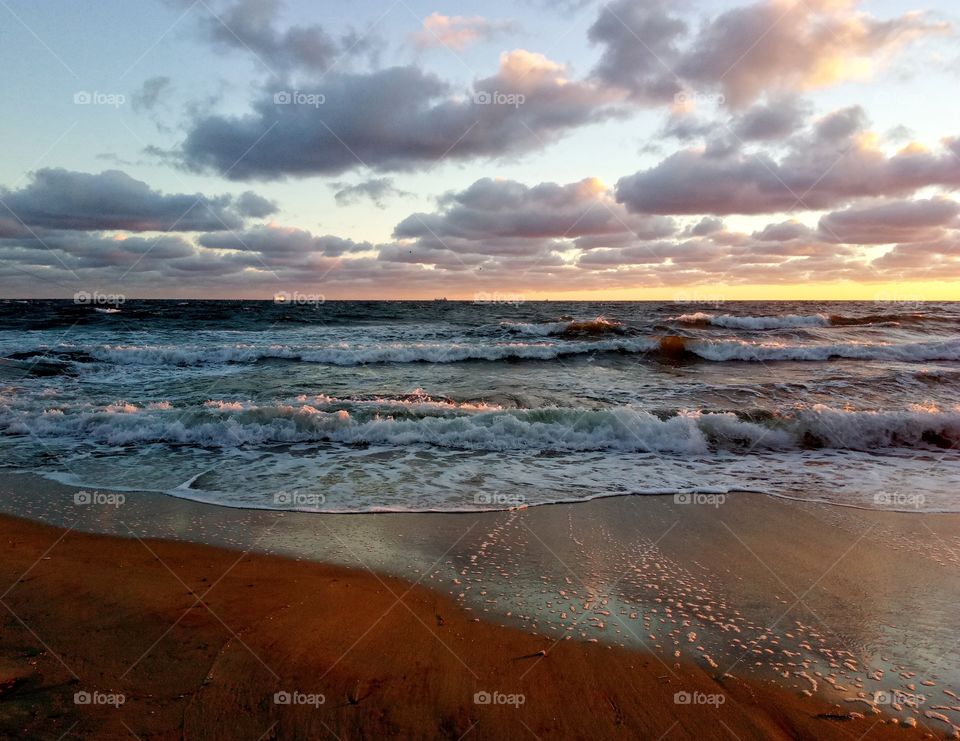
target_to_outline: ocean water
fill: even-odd
[[[245,301],[128,301],[115,307],[78,305],[70,301],[0,301],[0,466],[98,490],[148,490],[229,506],[338,512],[486,510],[627,495],[669,495],[706,507],[728,492],[743,490],[858,507],[907,511],[960,511],[960,304],[839,302],[603,303],[330,302],[314,305]]]

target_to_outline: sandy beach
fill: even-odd
[[[170,738],[476,737],[804,738],[949,737],[953,731],[955,681],[956,517],[868,513],[754,497],[729,500],[718,506],[676,505],[671,498],[630,498],[475,515],[327,515],[241,511],[129,491],[118,501],[76,505],[76,489],[22,476],[3,478],[2,507],[50,524],[2,516],[4,605],[2,722],[4,735]],[[893,700],[923,695],[916,708],[889,704]]]

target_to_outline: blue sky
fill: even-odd
[[[785,284],[797,299],[816,277],[811,295],[865,296],[897,286],[938,298],[958,285],[957,222],[948,218],[956,186],[945,139],[958,136],[956,91],[960,67],[957,13],[945,3],[772,0],[739,3],[620,0],[611,4],[458,3],[455,9],[422,2],[283,3],[266,0],[105,0],[92,5],[6,0],[0,4],[0,45],[5,103],[0,129],[6,152],[0,167],[0,214],[11,226],[0,234],[0,294],[23,293],[25,275],[37,296],[101,287],[142,295],[197,294],[268,296],[279,290],[321,287],[332,295],[460,295],[498,289],[544,295],[668,296],[680,287],[723,284],[736,296]],[[816,202],[788,208],[775,199],[767,208],[724,204],[708,191],[700,204],[652,203],[645,193],[682,175],[670,157],[685,150],[709,154],[688,167],[714,167],[711,152],[723,139],[731,177],[749,179],[748,167],[828,144],[806,137],[820,120],[856,107],[844,137],[860,158],[836,156],[824,168],[825,181],[800,173],[796,182],[813,193],[845,171],[908,146],[929,152],[925,180],[905,185],[893,175],[887,190],[840,183]],[[31,198],[56,198],[59,191],[37,185],[37,173],[54,167],[82,176],[116,169],[157,197],[200,194],[210,199],[252,192],[274,204],[269,213],[242,214],[215,238],[170,221],[163,229],[145,229],[135,213],[119,221],[28,219],[10,204],[39,213]],[[515,94],[543,78],[515,113],[480,110],[476,129],[448,122],[447,107],[460,115],[480,88]],[[889,242],[824,233],[824,216],[842,211],[889,226],[892,218],[918,224],[913,233],[890,227]],[[791,127],[754,141],[732,141],[730,132],[760,108],[796,111]],[[298,90],[328,97],[315,113],[256,107],[271,92]],[[115,179],[94,199],[79,198],[73,208],[99,210],[147,208],[123,200],[130,182]],[[437,110],[378,104],[370,90],[406,92],[417,95],[438,84]],[[767,226],[791,221],[807,226],[786,246],[757,238]],[[255,124],[268,134],[238,168],[226,165]],[[665,50],[652,51],[660,22],[687,26]],[[488,210],[488,189],[517,199],[508,212]],[[607,210],[616,223],[580,230],[593,208]],[[484,200],[447,199],[491,178]],[[690,230],[705,219],[722,219],[722,229],[695,235]],[[349,189],[373,180],[383,189],[374,199]],[[96,189],[99,181],[58,179],[59,187]],[[181,240],[162,262],[149,244]],[[367,86],[390,70],[407,72],[382,88]],[[332,44],[328,59],[316,61],[316,34]],[[395,230],[414,215],[437,228]],[[416,129],[436,125],[436,150],[420,137]],[[633,201],[618,184],[641,172]],[[555,206],[554,227],[527,226]],[[764,11],[777,21],[755,29],[746,24]],[[108,248],[130,238],[145,240],[116,255]],[[736,60],[729,76],[716,75],[717,60]],[[327,236],[349,241],[347,249],[310,240]],[[814,65],[793,74],[790,53]],[[332,151],[342,145],[357,161],[348,166]],[[651,219],[671,220],[672,228],[646,229]],[[677,104],[677,83],[696,104]],[[546,182],[565,195],[527,190]],[[302,56],[295,51],[298,32],[310,42]],[[75,103],[77,93],[98,94],[91,104]],[[489,234],[472,226],[487,214]],[[277,248],[269,228],[291,244]],[[785,164],[775,181],[791,181]],[[495,227],[513,219],[516,232]],[[783,69],[759,81],[773,64]]]

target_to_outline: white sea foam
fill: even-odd
[[[681,455],[708,455],[719,451],[784,450],[820,447],[835,449],[868,450],[885,447],[920,447],[960,443],[960,407],[947,410],[919,407],[893,411],[853,411],[822,406],[798,409],[758,421],[745,420],[732,413],[679,412],[665,419],[632,407],[605,409],[555,408],[505,411],[497,410],[416,416],[375,413],[353,414],[345,409],[325,410],[304,401],[266,405],[211,400],[198,409],[144,409],[120,402],[96,411],[45,410],[40,413],[0,406],[0,428],[8,433],[50,437],[68,436],[110,445],[124,445],[160,442],[218,448],[284,443],[328,441],[347,444],[416,445],[432,447],[491,451],[522,450],[658,452]]]
[[[513,333],[542,337],[562,335],[590,335],[619,334],[623,332],[624,328],[621,322],[603,316],[599,316],[593,319],[587,320],[566,319],[558,321],[533,323],[503,321],[499,326]]]
[[[385,363],[449,363],[470,360],[496,361],[510,359],[549,360],[566,355],[618,351],[635,353],[656,350],[659,342],[653,338],[619,338],[595,341],[518,342],[502,343],[478,342],[419,342],[363,344],[346,342],[322,346],[260,345],[239,344],[216,346],[120,345],[103,345],[89,350],[90,355],[99,360],[120,364],[141,365],[191,365],[253,362],[268,359],[283,359],[343,366]]]
[[[825,314],[806,315],[788,314],[776,316],[749,316],[717,315],[701,312],[691,314],[684,314],[670,320],[688,324],[705,325],[735,329],[758,330],[821,327],[831,326],[831,317]]]
[[[856,342],[807,344],[779,342],[754,342],[738,340],[691,340],[684,343],[686,350],[704,359],[712,361],[824,361],[832,359],[887,360],[906,362],[954,361],[960,359],[960,340],[934,341],[906,343],[882,343]]]
[[[547,360],[582,354],[613,352],[656,355],[661,349],[672,355],[682,351],[709,361],[824,361],[833,359],[890,360],[905,362],[960,361],[960,339],[899,343],[849,341],[833,343],[765,342],[731,339],[706,339],[643,337],[619,337],[594,340],[545,339],[539,342],[478,342],[456,341],[396,342],[369,344],[344,342],[324,345],[254,344],[203,345],[100,345],[86,350],[96,360],[122,365],[167,366],[195,366],[253,362],[276,359],[342,366],[393,363],[450,363],[466,361]]]

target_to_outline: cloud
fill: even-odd
[[[341,173],[361,166],[380,171],[408,170],[448,159],[492,158],[540,149],[570,129],[611,116],[620,97],[593,84],[570,80],[564,67],[538,54],[520,50],[502,54],[497,74],[475,82],[470,98],[455,95],[446,83],[416,67],[395,67],[366,74],[330,73],[324,79],[322,89],[301,91],[315,98],[295,98],[292,93],[276,102],[275,90],[263,90],[253,105],[254,113],[243,117],[206,116],[195,119],[180,152],[183,162],[192,169],[213,170],[232,179],[264,179]]]
[[[232,0],[226,3],[207,5],[210,15],[204,22],[204,32],[218,47],[250,53],[274,78],[281,79],[295,71],[326,72],[343,56],[352,56],[369,51],[370,40],[363,36],[348,34],[342,38],[334,38],[320,25],[295,25],[283,30],[278,29],[276,21],[283,4],[280,0]]]
[[[342,206],[354,205],[365,199],[369,199],[379,208],[384,208],[385,200],[392,197],[410,197],[415,194],[394,187],[393,179],[386,177],[369,179],[352,185],[347,183],[337,182],[329,184],[336,190],[334,197],[337,205]]]
[[[886,244],[935,241],[943,236],[946,227],[959,228],[960,204],[948,198],[937,197],[926,200],[900,200],[854,206],[844,211],[833,212],[822,217],[820,221],[820,229],[826,239],[849,244]]]
[[[242,215],[253,218],[264,218],[272,214],[276,213],[278,209],[275,203],[251,191],[245,191],[236,200],[237,211]]]
[[[724,223],[721,219],[708,217],[704,217],[695,225],[689,230],[689,236],[707,236],[714,233],[723,231],[724,227]]]
[[[816,239],[816,232],[801,222],[794,220],[788,220],[780,223],[767,225],[762,231],[754,232],[753,237],[757,240],[763,242],[788,242],[793,240],[806,239]]]
[[[960,187],[960,139],[945,139],[941,151],[930,151],[912,144],[889,156],[876,136],[867,130],[864,111],[855,106],[829,114],[787,141],[785,153],[778,159],[766,152],[733,150],[722,154],[704,147],[679,151],[654,167],[620,179],[616,187],[617,200],[635,213],[712,215],[772,213],[799,210],[836,208],[860,197],[904,196],[931,185],[952,189]]]
[[[728,10],[708,20],[695,34],[679,16],[676,4],[661,0],[616,0],[602,7],[588,37],[604,49],[594,73],[608,84],[626,89],[641,103],[669,104],[682,91],[695,95],[719,94],[733,108],[744,108],[765,94],[776,95],[817,89],[847,81],[867,78],[893,56],[918,39],[951,33],[949,24],[931,21],[924,13],[911,12],[889,20],[878,19],[860,10],[862,0],[764,0]]]
[[[34,173],[29,184],[16,191],[0,190],[0,194],[6,211],[19,221],[33,228],[69,230],[188,231],[213,231],[241,228],[247,216],[265,216],[277,209],[270,203],[249,191],[236,200],[230,195],[208,196],[200,194],[164,194],[118,170],[109,170],[96,174],[57,169],[40,169]]]
[[[644,103],[672,103],[675,95],[682,90],[682,83],[671,70],[681,53],[679,43],[688,33],[687,24],[671,11],[675,6],[667,0],[649,0],[643,3],[632,0],[616,0],[601,7],[597,19],[587,32],[589,40],[603,47],[603,53],[593,73],[607,84],[629,90],[635,99]]]
[[[655,239],[618,239],[612,234],[609,245],[583,249],[549,237],[501,237],[528,248],[507,253],[472,242],[474,251],[459,252],[416,239],[375,245],[273,224],[234,233],[203,233],[193,243],[181,235],[163,235],[157,240],[141,236],[70,232],[55,232],[47,238],[0,238],[0,286],[21,286],[24,276],[77,290],[94,286],[131,294],[174,295],[269,295],[277,290],[296,287],[342,297],[395,295],[400,289],[408,295],[469,294],[479,291],[498,292],[597,290],[642,286],[646,288],[718,285],[779,285],[846,280],[866,282],[915,279],[946,280],[960,279],[960,231],[948,230],[936,241],[900,244],[875,259],[861,247],[826,242],[820,234],[794,221],[772,224],[751,234],[724,230],[715,221],[707,226],[709,234]],[[479,199],[492,205],[498,198]],[[528,249],[545,245],[546,251]]]
[[[570,184],[542,183],[533,187],[511,180],[483,178],[461,192],[447,194],[441,201],[441,209],[433,214],[415,213],[403,220],[396,226],[393,237],[400,240],[417,240],[418,245],[429,250],[447,250],[461,254],[538,255],[566,249],[589,249],[608,244],[624,245],[642,239],[650,239],[671,235],[676,228],[671,218],[635,216],[614,201],[612,194],[600,180],[589,178]]]
[[[746,110],[733,121],[731,128],[736,137],[743,142],[764,141],[774,141],[783,139],[794,133],[802,127],[809,113],[808,108],[795,98],[788,97],[778,99],[765,104],[758,104]]]
[[[134,112],[150,111],[154,109],[161,99],[171,89],[171,78],[164,76],[156,76],[148,79],[143,83],[139,91],[135,92],[131,97],[131,105]]]
[[[329,257],[337,257],[349,252],[371,250],[375,247],[369,243],[360,243],[330,235],[315,236],[308,231],[301,229],[270,224],[257,226],[241,232],[206,234],[200,236],[198,244],[204,247],[221,250],[233,250],[258,254],[264,264],[270,265],[281,264],[300,264],[313,255],[321,255]]]
[[[880,274],[899,280],[924,281],[960,280],[960,234],[954,232],[944,238],[933,242],[898,245],[873,262],[874,269]]]
[[[458,50],[479,42],[490,40],[498,36],[516,29],[516,24],[511,21],[490,21],[482,17],[448,16],[435,12],[425,18],[421,30],[411,34],[414,43],[421,48],[443,46]]]

